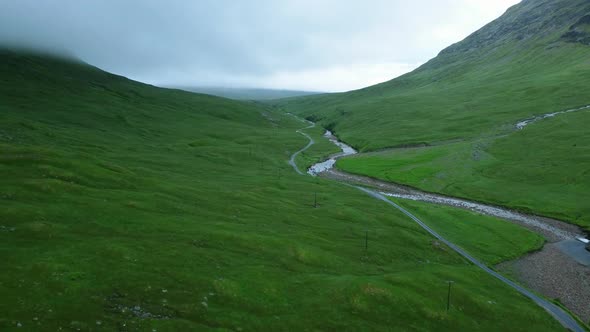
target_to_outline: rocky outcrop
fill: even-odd
[[[590,45],[590,14],[582,17],[579,21],[570,27],[569,31],[564,34],[561,38],[567,42],[576,43],[580,43],[586,45]]]

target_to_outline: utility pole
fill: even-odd
[[[453,281],[447,281],[448,285],[448,289],[447,304],[447,312],[449,311],[450,307],[451,290],[452,284],[455,282]]]
[[[368,250],[368,230],[366,230],[365,243],[365,250]]]
[[[314,193],[314,208],[317,208],[317,193],[318,192]]]

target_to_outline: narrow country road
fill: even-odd
[[[298,174],[302,175],[306,174],[300,170],[296,164],[295,160],[298,155],[303,152],[309,148],[315,143],[313,139],[307,134],[302,131],[308,129],[315,127],[315,123],[312,122],[307,120],[302,119],[296,116],[291,114],[293,116],[303,122],[311,124],[308,127],[302,128],[295,132],[299,133],[307,138],[308,138],[309,142],[305,147],[299,150],[292,155],[289,161],[289,163],[294,169]]]
[[[558,306],[534,294],[530,291],[494,271],[462,249],[453,243],[449,241],[436,232],[415,216],[380,193],[363,187],[351,185],[376,199],[380,200],[399,210],[415,222],[434,237],[445,244],[454,251],[490,275],[503,282],[531,300],[544,309],[563,325],[567,329],[577,332],[585,332],[585,329],[571,316],[565,311]],[[309,126],[296,131],[309,139],[309,143],[302,149],[294,153],[291,157],[289,162],[296,172],[301,175],[306,175],[296,166],[295,159],[298,154],[306,150],[316,142],[308,135],[301,131],[305,129],[312,128],[316,125],[313,123]],[[349,185],[347,182],[341,182],[344,184]]]

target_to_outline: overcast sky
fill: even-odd
[[[87,62],[106,70],[148,83],[163,85],[253,87],[323,91],[342,91],[360,88],[388,80],[411,70],[433,57],[445,47],[460,40],[500,15],[517,0],[240,0],[0,0],[0,43],[11,44],[18,43],[33,47],[67,50]]]

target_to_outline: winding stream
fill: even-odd
[[[542,115],[531,118],[524,120],[518,122],[515,126],[518,130],[521,130],[528,125],[544,119],[553,117],[557,115],[574,112],[590,109],[590,105],[582,107],[579,108],[562,111],[555,112]]]
[[[358,153],[355,149],[348,145],[340,141],[334,136],[332,132],[326,131],[324,135],[331,142],[340,148],[342,152],[333,155],[327,160],[313,165],[308,169],[307,173],[313,176],[316,176],[323,172],[327,171],[333,168],[336,162],[336,159],[346,156],[353,155]]]
[[[337,159],[358,153],[355,149],[337,139],[329,130],[323,135],[343,151],[332,156],[328,160],[312,165],[306,172],[314,177],[320,175],[344,182],[368,185],[379,188],[379,193],[386,196],[456,207],[518,223],[545,236],[552,241],[559,241],[575,239],[579,241],[587,241],[579,228],[570,224],[554,219],[525,214],[505,208],[457,198],[422,191],[415,188],[398,185],[393,183],[347,173],[333,168]],[[518,122],[515,126],[520,130],[532,123],[561,114],[590,109],[590,105],[579,108],[546,114]]]
[[[379,193],[385,196],[403,199],[450,206],[472,211],[481,214],[495,217],[517,223],[523,226],[543,235],[552,242],[574,239],[581,241],[585,238],[578,227],[561,221],[549,218],[526,214],[505,208],[448,196],[427,192],[414,188],[363,176],[344,172],[336,169],[333,167],[337,159],[348,154],[340,153],[326,161],[313,165],[307,172],[315,176],[318,175],[335,180],[352,184],[360,184],[372,187],[377,188]]]

